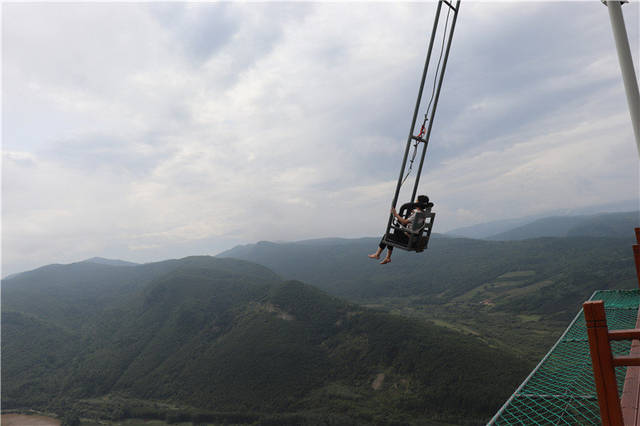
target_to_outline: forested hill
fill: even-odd
[[[315,240],[292,243],[277,243],[261,242],[257,244],[237,247],[219,255],[252,261],[266,266],[287,279],[295,279],[307,282],[338,296],[361,302],[377,301],[381,298],[413,298],[415,303],[432,304],[469,302],[490,304],[495,309],[511,312],[525,312],[557,315],[566,320],[572,317],[595,289],[618,288],[633,288],[634,284],[634,269],[630,239],[590,237],[543,238],[520,241],[492,241],[457,238],[440,238],[432,237],[428,250],[419,254],[395,250],[390,264],[382,266],[366,256],[376,250],[378,239],[370,238],[350,240]]]
[[[347,424],[360,423],[393,424],[484,423],[532,367],[507,351],[494,348],[481,339],[436,326],[369,309],[338,299],[299,281],[285,281],[265,267],[241,260],[203,257],[194,257],[131,267],[86,262],[45,267],[2,282],[2,408],[34,408],[66,414],[116,419],[138,417],[225,423],[304,424]]]

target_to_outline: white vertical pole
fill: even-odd
[[[636,142],[639,154],[640,156],[640,97],[630,49],[626,29],[622,12],[620,0],[610,0],[605,3],[607,5],[617,51],[619,61],[622,73],[625,90]]]

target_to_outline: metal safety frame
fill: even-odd
[[[401,188],[403,183],[407,161],[411,145],[414,141],[422,145],[422,149],[419,166],[415,180],[410,201],[414,201],[416,196],[426,153],[433,125],[433,120],[435,115],[443,81],[455,26],[460,5],[460,0],[457,1],[454,7],[451,2],[445,0],[439,0],[435,15],[434,22],[419,90],[414,112],[404,154],[403,160],[394,197],[392,203],[392,207],[396,208]],[[453,13],[453,17],[451,25],[447,32],[442,36],[447,38],[446,46],[446,50],[442,59],[442,64],[439,75],[436,90],[432,108],[428,117],[428,127],[423,137],[415,136],[417,117],[420,109],[425,82],[438,27],[440,16],[443,12],[443,5],[450,10],[445,13]],[[390,214],[385,234],[385,236],[389,235],[392,225],[394,217]]]

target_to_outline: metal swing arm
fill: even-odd
[[[449,1],[443,0],[439,0],[437,7],[434,22],[419,90],[409,133],[394,197],[392,203],[392,207],[396,208],[402,184],[412,140],[416,140],[416,143],[423,142],[423,146],[419,168],[416,177],[412,193],[411,200],[415,199],[426,152],[433,124],[433,118],[434,118],[443,80],[447,62],[461,0],[457,0],[455,8]],[[436,36],[438,25],[443,3],[453,11],[453,19],[449,32],[442,37],[447,37],[447,44],[445,52],[435,95],[433,107],[430,112],[428,128],[424,137],[418,137],[414,136],[414,132],[417,118],[420,108],[427,73]],[[394,216],[390,214],[385,234],[386,236],[390,231]]]

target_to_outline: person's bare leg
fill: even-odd
[[[380,255],[383,249],[379,247],[375,253],[371,254],[368,255],[369,258],[375,259],[379,259],[380,257]]]
[[[391,256],[392,252],[391,250],[387,250],[387,256],[379,263],[382,264],[386,264],[391,262]]]

